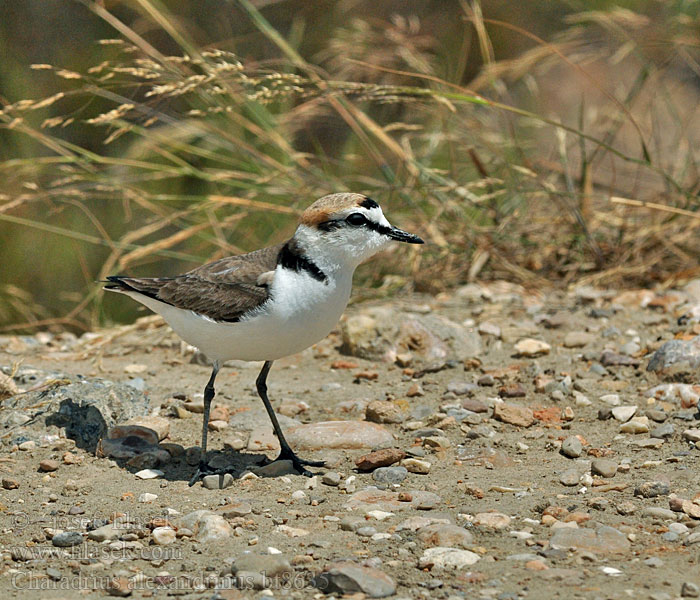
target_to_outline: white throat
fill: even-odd
[[[344,238],[340,236],[329,236],[315,228],[300,224],[293,236],[299,248],[309,260],[313,261],[320,270],[330,277],[337,278],[351,277],[357,267],[363,262],[381,250],[389,244],[389,240],[371,232],[362,240]]]

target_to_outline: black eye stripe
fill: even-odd
[[[337,220],[331,220],[320,223],[317,225],[318,229],[324,232],[329,232],[344,227],[348,227],[348,224],[345,219],[339,219]],[[390,228],[366,219],[362,225],[355,227],[358,228],[363,227],[372,231],[374,231],[382,235],[388,235],[392,232]]]

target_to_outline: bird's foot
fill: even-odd
[[[210,466],[205,462],[201,461],[198,466],[197,469],[190,480],[188,485],[191,487],[200,480],[209,475],[220,475],[222,476],[228,473],[234,473],[234,469],[220,468],[214,468]]]
[[[314,461],[300,458],[288,447],[283,447],[279,455],[273,462],[281,461],[283,460],[290,461],[295,470],[304,476],[311,477],[316,474],[305,468],[306,466],[317,467],[321,467],[325,466],[325,461]]]

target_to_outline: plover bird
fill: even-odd
[[[242,255],[229,257],[206,264],[176,277],[144,278],[110,276],[104,289],[126,294],[162,316],[180,337],[203,352],[212,363],[212,372],[204,391],[204,407],[200,464],[190,482],[190,486],[207,473],[221,473],[209,467],[206,460],[208,425],[211,404],[215,395],[214,382],[221,366],[226,360],[265,361],[256,381],[257,391],[265,406],[281,448],[278,460],[290,460],[296,471],[309,475],[304,466],[322,466],[324,462],[304,460],[294,453],[285,439],[267,394],[266,380],[274,360],[297,353],[323,339],[337,323],[349,300],[354,272],[358,265],[394,241],[422,244],[422,238],[390,225],[376,201],[357,193],[337,193],[320,198],[304,211],[293,237],[287,242]]]

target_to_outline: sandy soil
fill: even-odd
[[[295,418],[304,423],[342,419],[363,420],[365,402],[389,398],[408,412],[404,423],[382,425],[395,435],[395,446],[405,451],[423,447],[410,421],[442,429],[451,447],[425,451],[431,466],[429,474],[408,474],[398,491],[424,490],[438,494],[442,500],[431,510],[401,509],[382,521],[366,516],[367,524],[380,532],[396,533],[396,526],[409,517],[445,518],[473,533],[470,549],[482,558],[471,566],[437,571],[417,566],[427,544],[412,531],[401,530],[396,537],[376,541],[339,528],[338,520],[351,514],[345,506],[353,492],[296,475],[238,480],[222,491],[186,485],[193,470],[185,453],[162,467],[163,478],[138,480],[134,469],[71,446],[70,440],[49,441],[21,451],[6,433],[0,452],[0,474],[18,483],[18,489],[0,489],[1,552],[0,583],[4,597],[36,598],[104,597],[103,583],[120,575],[136,577],[132,596],[252,597],[312,597],[320,592],[309,585],[311,577],[333,561],[379,559],[368,563],[395,580],[398,598],[668,598],[680,596],[683,582],[699,583],[696,547],[687,541],[699,521],[681,512],[673,519],[644,513],[649,507],[669,508],[669,494],[644,499],[634,492],[645,481],[668,482],[671,492],[691,500],[698,491],[698,452],[681,434],[694,426],[694,409],[684,409],[679,401],[653,402],[646,391],[660,381],[641,366],[610,366],[602,376],[589,371],[605,347],[617,348],[638,337],[641,353],[673,335],[676,327],[672,308],[642,308],[637,300],[617,304],[613,294],[585,303],[576,295],[529,298],[519,292],[479,303],[453,296],[412,301],[475,328],[485,321],[499,325],[502,336],[482,335],[481,365],[467,360],[417,379],[401,366],[340,355],[338,332],[311,350],[276,363],[268,381],[274,406],[308,404]],[[173,409],[201,393],[210,369],[195,363],[166,328],[131,330],[90,350],[70,340],[5,338],[0,339],[0,367],[20,363],[43,370],[123,381],[141,377],[152,409],[169,420],[168,441],[188,449],[198,445],[202,416],[181,411],[178,419]],[[243,500],[253,508],[248,516],[229,519],[235,531],[226,541],[204,544],[185,536],[166,546],[154,545],[148,528],[125,539],[139,542],[142,548],[115,550],[91,541],[64,550],[68,555],[16,560],[17,548],[52,549],[49,529],[86,531],[88,523],[124,515],[144,527],[163,514],[171,521],[198,509],[221,512],[223,506]],[[522,385],[525,397],[504,398],[509,403],[533,409],[538,417],[528,428],[505,423],[485,412],[479,425],[491,429],[493,437],[469,436],[474,427],[448,420],[439,407],[463,402],[468,396],[445,395],[449,384],[477,381],[485,372],[494,375],[495,386],[480,385],[471,397],[491,407],[507,386]],[[212,590],[205,583],[243,552],[266,553],[273,546],[294,564],[295,576],[289,588],[266,591]],[[253,387],[258,365],[233,364],[219,375],[217,401],[229,409],[233,423],[223,430],[210,432],[209,449],[220,452],[241,430],[235,417],[261,408]],[[658,449],[633,445],[650,434],[620,434],[620,421],[598,419],[608,394],[619,394],[620,404],[637,406],[637,416],[650,409],[664,410],[675,431]],[[554,550],[549,545],[556,528],[573,520],[584,530],[603,524],[615,528],[630,545],[620,553],[608,553],[609,548]],[[355,475],[356,491],[375,484],[370,473],[357,473],[353,461],[371,449],[333,449],[299,454],[328,460],[328,467],[317,471]],[[568,469],[590,474],[590,460],[607,457],[620,467],[611,478],[594,477],[594,485],[563,486],[559,476]],[[561,400],[536,390],[536,374],[557,380],[569,375],[573,382]],[[540,357],[515,357],[514,342],[524,337],[549,342],[551,353]],[[510,516],[502,530],[474,524],[475,515],[492,511]],[[574,434],[584,441],[581,458],[568,458],[559,452],[562,440]],[[565,348],[565,336],[572,331],[593,333],[585,347]],[[240,468],[258,463],[258,452],[228,450]],[[563,325],[548,329],[539,318],[557,312],[566,315]],[[664,536],[675,519],[688,528],[674,539]],[[41,460],[58,460],[58,470],[47,473],[38,470]],[[621,307],[602,318],[590,315],[592,306],[607,309]],[[279,525],[302,529],[308,533],[291,538]],[[150,502],[138,502],[144,492],[158,496]],[[76,464],[65,464],[65,452],[71,450]],[[306,497],[291,497],[299,489]]]

